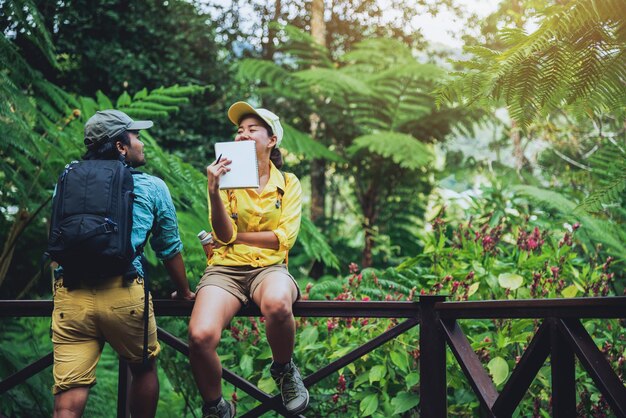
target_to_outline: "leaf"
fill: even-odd
[[[564,297],[568,298],[572,298],[576,296],[578,292],[578,287],[574,284],[571,285],[563,289],[562,292],[561,292]]]
[[[271,393],[275,391],[277,388],[277,386],[273,378],[269,377],[270,378],[261,378],[258,382],[257,386],[263,391],[267,393]]]
[[[392,361],[401,371],[406,372],[408,369],[408,362],[407,353],[405,352],[394,351],[396,350],[392,351],[391,350],[390,356]]]
[[[419,373],[413,372],[411,372],[406,376],[405,381],[407,388],[409,389],[414,386],[420,381],[420,377]]]
[[[129,94],[125,91],[118,98],[116,108],[121,108],[126,107],[131,105],[132,101],[132,100]]]
[[[415,393],[403,392],[399,392],[397,396],[391,400],[392,407],[394,405],[394,410],[393,415],[396,416],[401,414],[413,408],[418,405],[419,401],[419,397]]]
[[[470,296],[477,292],[478,288],[479,290],[480,283],[478,282],[476,282],[471,285],[470,286],[468,290],[468,296]]]
[[[387,373],[387,369],[385,365],[375,365],[370,369],[369,374],[369,378],[370,384],[376,381],[380,381],[386,374]]]
[[[495,385],[498,385],[505,381],[507,377],[509,372],[509,368],[508,364],[504,358],[500,357],[494,357],[488,364],[489,373],[493,377]]]
[[[300,337],[300,344],[304,345],[305,346],[313,344],[317,341],[319,334],[317,327],[313,326],[311,326],[306,328],[301,332]]]
[[[520,287],[523,283],[523,277],[517,274],[513,273],[503,273],[498,276],[498,281],[501,287],[511,289],[509,290],[514,290]]]
[[[359,408],[361,412],[362,416],[368,416],[374,413],[378,408],[379,401],[378,400],[377,394],[370,394],[363,399],[360,403]]]
[[[348,150],[349,153],[354,154],[359,151],[366,150],[372,153],[380,155],[385,158],[389,158],[395,163],[406,169],[412,170],[416,170],[426,165],[432,160],[433,156],[432,152],[429,147],[412,136],[411,135],[394,132],[380,132],[373,134],[360,136],[355,139],[352,146]]]
[[[253,370],[253,359],[250,355],[246,354],[245,354],[241,357],[239,366],[241,370],[244,377],[246,376],[250,376],[252,374]]]

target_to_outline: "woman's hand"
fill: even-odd
[[[219,180],[222,175],[230,171],[230,167],[228,167],[232,161],[226,158],[222,158],[207,166],[208,189],[210,193],[215,194],[219,193]]]

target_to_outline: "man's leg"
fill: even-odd
[[[298,295],[298,291],[292,279],[288,276],[284,274],[274,274],[270,273],[271,275],[263,280],[254,291],[253,298],[254,302],[258,305],[262,313],[265,317],[266,331],[267,339],[272,351],[274,361],[278,363],[285,364],[290,361],[293,353],[295,337],[295,321],[293,316],[292,305],[296,300]]]
[[[81,417],[87,402],[89,387],[76,387],[59,393],[54,396],[54,407],[53,418],[68,418]]]
[[[197,293],[189,325],[189,344],[191,368],[199,391],[204,402],[211,402],[221,397],[222,393],[221,385],[222,369],[221,363],[217,353],[217,347],[220,340],[222,331],[241,308],[241,302],[233,295],[227,291],[217,286],[204,286]]]
[[[130,389],[130,412],[132,418],[155,418],[159,394],[159,386],[156,363],[156,358],[151,358],[146,365],[140,364],[129,364],[132,375],[132,381]]]

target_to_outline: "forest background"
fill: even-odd
[[[214,159],[212,143],[232,139],[234,128],[224,116],[229,105],[242,98],[276,111],[285,125],[285,168],[299,176],[305,189],[304,218],[298,242],[290,254],[290,269],[300,284],[304,298],[348,300],[414,300],[419,294],[446,294],[452,300],[609,296],[625,293],[626,85],[626,4],[620,0],[502,0],[489,16],[475,16],[467,2],[390,0],[162,1],[86,1],[0,0],[0,183],[0,299],[50,299],[51,279],[38,265],[46,245],[52,189],[63,165],[83,155],[82,126],[97,109],[119,108],[136,118],[153,118],[156,126],[145,134],[148,172],[163,178],[171,190],[178,214],[188,275],[195,285],[206,263],[196,233],[208,227],[204,167]],[[312,390],[311,416],[416,416],[419,400],[417,330],[413,330],[328,378]],[[390,320],[300,318],[295,358],[307,374],[389,327]],[[468,321],[461,324],[498,387],[503,385],[538,324],[530,320]],[[277,391],[267,369],[269,355],[261,319],[236,319],[225,333],[220,350],[225,365],[269,392]],[[26,318],[0,321],[0,376],[5,377],[50,351],[49,320]],[[161,379],[160,417],[200,416],[200,402],[185,358],[166,348],[159,363]],[[0,413],[7,416],[51,416],[50,369],[1,396]],[[85,415],[107,417],[116,403],[116,356],[106,347]],[[622,378],[626,371],[623,321],[585,321],[585,326]],[[460,21],[455,34],[463,50],[428,41],[407,22],[446,12]],[[450,356],[448,375],[450,413],[455,416],[479,416],[479,403]],[[550,416],[550,372],[545,366],[515,416]],[[605,402],[584,372],[577,367],[578,409],[582,416],[611,416]],[[172,287],[150,248],[147,254],[154,298],[166,298]],[[185,340],[188,318],[159,318],[159,324]],[[226,394],[245,412],[256,402],[226,384]]]

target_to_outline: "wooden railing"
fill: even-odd
[[[552,389],[552,413],[554,417],[576,417],[575,356],[593,380],[616,416],[626,418],[626,388],[605,357],[582,325],[581,318],[626,318],[626,297],[489,301],[446,302],[444,296],[421,296],[418,302],[299,301],[294,306],[294,314],[300,317],[403,318],[404,321],[304,378],[305,386],[310,387],[326,377],[419,324],[420,380],[429,384],[420,384],[420,417],[445,417],[447,412],[446,345],[450,347],[484,410],[486,417],[510,417],[549,355],[551,359]],[[539,327],[502,390],[499,393],[457,322],[466,319],[515,319],[530,318],[540,320]],[[224,368],[223,378],[259,401],[260,405],[245,413],[242,417],[257,417],[271,409],[287,417],[279,396],[266,393],[250,382]],[[0,301],[0,317],[50,316],[53,307],[51,301]],[[0,395],[51,365],[54,357],[50,353],[0,382]],[[190,301],[154,300],[154,307],[156,316],[189,316],[192,308]],[[128,417],[127,393],[130,376],[126,365],[121,361],[118,386],[118,417]],[[159,327],[158,333],[159,339],[188,357],[188,344]],[[239,312],[239,316],[261,316],[257,307],[248,307]]]

